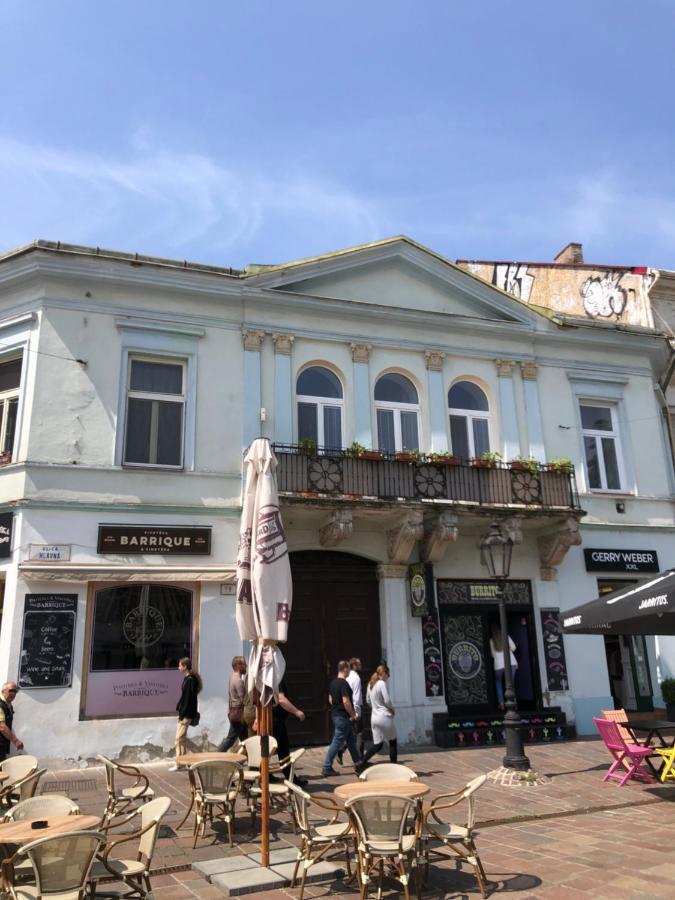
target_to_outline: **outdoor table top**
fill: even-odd
[[[0,844],[22,844],[45,837],[51,837],[56,835],[73,831],[96,830],[101,823],[101,817],[93,815],[64,815],[58,816],[39,817],[34,819],[27,819],[0,824]],[[40,820],[48,822],[48,827],[39,829],[31,828],[32,823]]]
[[[205,751],[203,752],[195,752],[182,755],[176,758],[176,764],[179,766],[189,766],[208,761],[222,761],[233,762],[242,764],[247,760],[244,754],[229,752]]]
[[[342,784],[335,788],[334,793],[338,798],[344,801],[350,800],[363,795],[377,793],[408,797],[412,799],[418,799],[429,793],[431,789],[429,785],[419,782],[393,781],[358,781],[360,782]]]
[[[626,722],[624,723],[626,728],[637,731],[658,731],[675,730],[675,722],[666,720],[636,720],[628,718]]]

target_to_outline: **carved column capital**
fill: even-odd
[[[405,579],[408,575],[408,567],[405,565],[381,564],[377,566],[376,572],[378,580],[388,579],[390,578]]]
[[[423,538],[424,534],[423,515],[423,510],[411,510],[406,513],[398,526],[387,532],[389,559],[391,563],[400,564],[407,563],[415,543]]]
[[[256,351],[260,351],[265,337],[265,332],[261,331],[244,329],[242,333],[243,342],[245,350]]]
[[[442,371],[443,361],[446,355],[444,352],[426,350],[425,355],[426,366],[427,370]]]
[[[347,538],[352,534],[353,526],[353,521],[352,510],[348,509],[339,509],[332,512],[330,517],[326,523],[319,529],[319,537],[321,546],[326,548],[336,546]]]
[[[295,337],[291,335],[283,333],[275,333],[272,334],[272,338],[274,346],[274,351],[279,354],[290,355],[292,347]]]
[[[513,370],[516,364],[514,360],[510,360],[496,359],[495,361],[498,377],[505,378],[512,378]]]
[[[369,354],[372,349],[372,345],[364,343],[351,343],[352,361],[359,363],[368,363],[369,359]]]
[[[442,559],[448,544],[457,540],[458,534],[458,515],[448,511],[444,511],[439,514],[432,513],[425,516],[424,521],[424,539],[421,551],[421,561],[433,563],[438,562]]]
[[[538,363],[531,361],[520,363],[522,378],[525,380],[536,380],[538,372]]]
[[[570,517],[560,524],[556,531],[539,537],[538,542],[541,569],[540,574],[542,581],[553,581],[557,579],[557,567],[562,562],[571,546],[581,545],[582,540],[578,518]]]

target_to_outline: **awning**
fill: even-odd
[[[573,634],[620,634],[675,635],[675,569],[671,569],[647,580],[604,595],[590,602],[561,613],[564,633]]]
[[[98,581],[103,582],[156,582],[185,581],[236,583],[236,564],[210,565],[194,564],[184,565],[130,564],[94,563],[89,564],[24,562],[19,564],[19,576],[27,580],[74,582]]]

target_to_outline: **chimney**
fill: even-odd
[[[581,243],[570,242],[554,257],[554,262],[560,264],[583,264],[583,248]]]

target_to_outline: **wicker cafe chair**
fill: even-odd
[[[119,764],[100,754],[96,757],[103,763],[105,773],[107,793],[107,802],[102,821],[108,826],[117,817],[126,816],[129,820],[142,804],[148,802],[154,798],[154,790],[150,788],[148,779],[136,766]],[[133,784],[127,787],[119,788],[116,784],[116,775],[126,776],[134,779]]]
[[[242,741],[239,749],[246,753],[247,763],[242,776],[242,790],[250,806],[250,798],[249,793],[251,788],[256,785],[260,777],[261,751],[261,737],[255,736]],[[277,741],[271,736],[269,736],[269,752],[270,760],[277,750]]]
[[[445,858],[457,859],[461,862],[466,862],[473,867],[482,897],[486,897],[487,880],[484,869],[476,848],[473,833],[475,817],[475,805],[474,794],[485,782],[487,776],[481,775],[467,783],[461,790],[436,796],[425,812],[421,839],[423,852],[425,859],[425,874],[428,873],[430,852]],[[465,824],[457,824],[446,819],[445,811],[453,808],[464,801],[467,805]],[[441,847],[430,849],[429,845],[431,841],[440,842]]]
[[[44,775],[47,770],[42,768],[7,785],[0,793],[0,803],[5,806],[11,807],[19,802],[32,798],[35,794],[40,778]]]
[[[36,757],[28,754],[21,754],[16,756],[10,757],[0,764],[0,770],[8,776],[2,784],[0,792],[0,803],[6,806],[10,806],[19,799],[19,784],[38,770],[38,761]]]
[[[305,748],[299,748],[291,753],[271,770],[271,774],[282,771],[283,768],[289,768],[288,779],[282,783],[272,782],[268,784],[270,803],[270,808],[274,811],[288,811],[291,815],[291,822],[295,834],[296,832],[296,823],[293,813],[293,806],[290,793],[286,781],[293,783],[294,779],[295,765],[298,760],[305,752]],[[256,805],[261,802],[262,792],[261,785],[257,782],[249,785],[247,792],[249,810],[251,815],[251,829],[254,825],[256,816]]]
[[[43,794],[19,802],[9,810],[5,812],[2,822],[18,821],[27,819],[46,818],[57,816],[78,815],[80,811],[79,805],[66,796],[59,794]]]
[[[363,771],[359,777],[361,781],[371,782],[384,781],[395,781],[416,782],[419,780],[417,774],[411,769],[404,765],[396,763],[381,763],[373,766]]]
[[[302,900],[308,870],[334,848],[344,847],[347,873],[351,877],[350,852],[351,845],[356,851],[356,837],[350,820],[339,821],[339,816],[344,814],[343,808],[315,795],[309,794],[287,779],[285,783],[288,790],[293,812],[293,816],[301,836],[301,843],[291,881],[291,888],[295,887],[299,866],[303,865],[301,885],[298,900]],[[315,807],[321,811],[321,820],[317,821],[316,816],[312,817],[310,807]]]
[[[408,833],[410,821],[416,821],[417,809],[416,801],[410,798],[376,792],[375,786],[372,794],[366,794],[346,801],[345,808],[349,811],[357,836],[357,855],[361,885],[361,900],[366,898],[372,870],[377,869],[379,873],[378,898],[382,893],[385,861],[389,861],[396,871],[406,900],[410,898],[408,885],[410,872],[414,872],[417,898],[421,889],[417,859],[418,826],[412,834]]]
[[[188,771],[194,796],[195,808],[195,818],[193,850],[196,846],[200,830],[205,838],[207,822],[223,821],[227,824],[229,845],[233,847],[233,828],[235,817],[235,805],[242,784],[243,768],[238,763],[216,760],[211,760],[198,763],[189,767]]]
[[[159,797],[141,806],[135,813],[140,816],[140,829],[131,833],[127,833],[108,842],[102,854],[92,867],[90,878],[93,887],[92,896],[99,896],[100,892],[95,890],[97,880],[113,878],[122,882],[127,890],[123,896],[131,898],[136,897],[144,900],[149,896],[152,889],[150,881],[150,869],[161,820],[169,810],[171,802],[168,797]],[[138,848],[135,858],[110,858],[111,853],[125,843],[138,840]]]
[[[4,889],[12,900],[46,900],[85,900],[90,871],[95,855],[105,843],[104,835],[95,831],[79,831],[60,834],[36,840],[24,845],[11,857],[2,861],[2,870]],[[35,884],[15,884],[15,863],[24,858],[28,860],[33,870]]]

